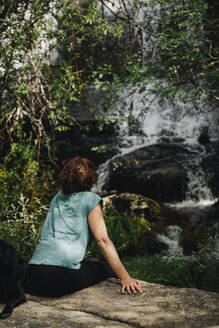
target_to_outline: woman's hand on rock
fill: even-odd
[[[121,291],[123,293],[127,292],[129,294],[134,293],[132,294],[136,294],[136,292],[142,293],[142,286],[140,281],[136,279],[130,277],[130,278],[125,279],[121,280],[121,286],[122,284]]]

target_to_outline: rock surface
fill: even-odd
[[[133,255],[149,253],[152,254],[166,253],[168,246],[164,243],[159,241],[157,237],[157,233],[164,233],[168,225],[166,210],[165,206],[156,202],[153,200],[144,196],[132,193],[116,193],[103,197],[103,206],[104,212],[110,216],[113,211],[116,210],[118,214],[123,216],[123,221],[118,225],[117,219],[113,230],[123,227],[126,232],[130,228],[128,240],[132,240],[133,244],[126,255],[130,256],[130,251]]]
[[[137,216],[142,217],[148,220],[153,222],[158,220],[162,222],[166,220],[164,212],[165,206],[160,204],[149,198],[138,194],[132,193],[116,193],[103,197],[103,208],[106,212],[108,208],[112,208],[117,210],[121,214],[126,215]],[[167,224],[164,222],[163,225]]]
[[[138,149],[130,153],[117,157],[110,162],[108,180],[103,188],[107,191],[116,190],[119,192],[128,192],[140,194],[162,202],[170,202],[181,201],[186,198],[187,184],[187,179],[186,164],[192,156],[192,154],[182,147],[175,144],[169,144],[160,143],[160,144],[145,146]]]
[[[178,288],[143,282],[143,294],[134,295],[120,294],[120,282],[115,279],[110,279],[99,284],[70,295],[55,299],[41,298],[28,295],[28,302],[15,309],[11,317],[4,320],[0,321],[0,327],[5,328],[73,328],[104,328],[102,327],[127,328],[133,327],[158,328],[219,328],[219,294],[192,289]]]
[[[202,166],[204,170],[209,176],[209,184],[212,191],[215,197],[218,197],[219,195],[219,144],[218,142],[215,146],[215,148],[213,151],[209,152],[209,154],[202,162]]]

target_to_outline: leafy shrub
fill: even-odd
[[[108,208],[104,213],[104,217],[109,237],[113,242],[120,256],[124,257],[140,255],[144,254],[148,252],[152,253],[156,250],[157,253],[164,246],[156,238],[151,232],[151,223],[142,217],[137,217],[125,215],[121,215],[116,209]],[[87,256],[97,257],[101,257],[100,250],[93,239],[88,247]]]
[[[40,201],[36,197],[36,202],[39,206],[30,212],[28,210],[30,200],[26,199],[21,193],[17,206],[13,205],[7,211],[5,214],[5,220],[0,222],[0,239],[5,239],[9,241],[18,251],[25,261],[28,261],[32,255],[34,250],[36,246],[45,213],[48,211],[48,207],[46,205],[42,205]]]
[[[139,279],[145,280],[149,282],[158,283],[179,287],[196,288],[210,291],[219,292],[219,276],[218,272],[219,268],[219,262],[212,253],[211,248],[211,239],[208,246],[200,247],[199,252],[194,253],[190,256],[186,256],[174,253],[167,257],[154,256],[152,257],[140,257],[132,259],[129,259],[124,263],[130,274]]]
[[[11,146],[12,149],[9,157],[5,157],[3,161],[0,164],[0,197],[1,201],[0,206],[0,220],[5,218],[5,214],[13,203],[15,207],[20,206],[19,203],[20,194],[23,193],[24,197],[29,199],[28,203],[28,207],[34,211],[37,210],[39,204],[37,203],[36,199],[43,200],[44,204],[48,203],[56,187],[55,174],[55,170],[50,163],[46,160],[37,161],[37,152],[36,147],[31,144],[31,140],[26,141],[28,142],[14,143]]]

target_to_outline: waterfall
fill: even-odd
[[[116,100],[112,106],[101,113],[116,121],[116,134],[115,138],[118,145],[118,150],[116,155],[112,158],[101,164],[98,170],[99,174],[99,180],[94,190],[103,195],[108,192],[103,189],[107,180],[110,163],[116,158],[129,153],[145,146],[153,145],[158,143],[177,144],[192,153],[191,159],[186,164],[185,170],[187,173],[187,181],[188,190],[186,194],[186,198],[181,203],[167,204],[183,212],[188,211],[191,225],[200,223],[205,209],[209,207],[216,202],[209,187],[208,182],[211,177],[203,171],[201,164],[204,158],[212,151],[211,147],[218,141],[219,129],[217,122],[219,122],[219,112],[214,103],[210,102],[208,98],[204,94],[199,96],[195,104],[180,97],[179,94],[185,94],[193,91],[193,85],[188,85],[180,90],[177,96],[162,97],[162,95],[154,91],[158,84],[164,91],[168,84],[165,79],[155,79],[155,78],[145,83],[141,82],[136,85],[125,85],[122,90],[118,91],[116,95]],[[159,41],[156,39],[158,24],[161,19],[164,19],[162,9],[159,5],[152,7],[138,8],[132,0],[126,1],[126,9],[124,6],[124,1],[117,0],[115,1],[105,1],[108,5],[108,9],[104,8],[104,16],[113,17],[113,12],[121,16],[125,16],[128,12],[130,17],[143,26],[148,22],[153,33],[147,35],[142,32],[141,38],[142,42],[141,46],[143,50],[143,59],[142,64],[159,61]],[[169,226],[165,234],[157,235],[157,238],[167,244],[169,248],[169,252],[176,251],[183,252],[179,245],[179,240],[182,229],[177,226]],[[133,28],[132,34],[136,35],[137,31]],[[216,239],[215,247],[218,247],[218,239]],[[150,1],[145,0],[145,4]]]
[[[194,154],[187,168],[188,174],[188,190],[185,202],[180,206],[187,205],[211,205],[215,200],[208,186],[208,178],[201,167],[200,163],[209,151],[208,147],[199,143],[201,132],[207,129],[207,133],[210,143],[216,142],[218,135],[218,127],[215,123],[218,119],[219,114],[217,109],[212,107],[205,96],[200,97],[196,107],[191,103],[185,103],[181,100],[165,99],[158,95],[152,93],[153,85],[139,84],[139,87],[127,86],[119,92],[117,101],[113,105],[108,111],[107,115],[112,118],[117,118],[119,123],[117,125],[117,141],[119,145],[117,154],[113,158],[126,154],[144,146],[152,145],[159,142],[178,143]],[[107,178],[107,172],[109,164],[112,158],[99,167],[99,180],[96,189],[99,193],[104,193],[103,187]],[[119,120],[120,115],[126,116],[126,120]],[[158,81],[161,83],[165,86],[165,81]],[[179,204],[174,205],[179,206]]]
[[[152,85],[141,85],[136,88],[132,86],[128,86],[121,90],[117,101],[112,107],[108,109],[108,115],[112,118],[119,118],[120,114],[126,115],[127,120],[121,121],[117,124],[117,141],[119,145],[117,154],[99,167],[99,179],[95,190],[101,194],[105,194],[103,187],[107,180],[110,162],[119,156],[126,154],[144,146],[152,145],[160,142],[177,143],[181,145],[194,154],[186,168],[188,180],[188,190],[184,202],[173,204],[167,204],[186,214],[189,219],[191,224],[205,223],[205,209],[209,208],[216,200],[213,196],[208,184],[209,177],[203,170],[200,164],[209,151],[208,147],[199,143],[201,132],[207,129],[207,133],[210,143],[217,141],[218,135],[218,127],[215,123],[218,119],[219,112],[216,108],[212,108],[206,97],[200,98],[197,107],[189,103],[185,103],[181,100],[164,99],[151,93]],[[165,234],[157,235],[158,240],[162,241],[168,245],[168,253],[175,252],[182,253],[182,249],[179,245],[179,237],[182,231],[181,227],[175,226],[169,226]],[[215,242],[215,249],[219,246],[218,239]],[[165,84],[165,80],[160,82]]]
[[[179,245],[180,239],[180,235],[183,229],[178,226],[169,226],[167,229],[167,230],[166,234],[157,234],[157,237],[159,241],[164,243],[167,244],[168,248],[167,252],[168,254],[175,253],[182,254],[183,252],[182,246],[181,248]]]
[[[194,87],[191,84],[186,86],[178,92],[177,96],[166,98],[162,97],[160,93],[156,93],[155,90],[158,85],[163,90],[167,89],[168,83],[163,79],[153,79],[144,83],[140,82],[137,86],[127,85],[121,90],[117,92],[115,103],[107,111],[102,113],[107,116],[117,120],[117,133],[116,140],[118,144],[118,152],[112,159],[103,164],[99,168],[99,180],[95,190],[104,195],[103,187],[107,179],[107,174],[110,161],[119,156],[133,151],[141,147],[162,142],[179,144],[196,155],[192,158],[186,171],[188,172],[188,191],[184,203],[173,205],[182,207],[193,206],[207,206],[213,204],[215,200],[208,186],[209,177],[203,171],[200,164],[207,154],[209,150],[207,145],[200,142],[200,136],[204,130],[211,144],[217,141],[219,129],[215,123],[219,118],[218,110],[214,104],[210,103],[204,94],[198,98],[195,105],[190,101],[182,100],[181,94],[185,94],[192,91]],[[105,0],[105,6],[102,7],[104,16],[112,19],[117,15],[121,17],[127,17],[137,24],[129,26],[128,32],[136,37],[141,30],[141,48],[143,52],[144,62],[151,63],[159,61],[159,47],[158,34],[159,22],[166,17],[167,13],[160,4],[153,4],[148,0],[144,1],[145,6],[138,6],[136,2],[132,0],[125,1],[119,0]],[[146,31],[151,30],[148,33],[144,31],[145,23],[147,26]],[[144,27],[139,30],[139,26]]]

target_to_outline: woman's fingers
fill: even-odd
[[[136,292],[136,290],[141,293],[142,293],[142,290],[140,281],[136,280],[133,286],[133,289],[132,289],[135,294]]]
[[[125,293],[125,287],[126,289],[125,285],[122,285],[121,292],[124,293]]]
[[[142,292],[142,285],[140,281],[138,280],[136,280],[136,289],[140,292]]]
[[[127,285],[126,289],[129,294],[131,293],[130,287],[131,286]]]
[[[137,285],[136,288],[140,294],[141,293],[143,292],[142,289],[141,285]]]
[[[122,293],[125,293],[126,290],[129,294],[131,293],[130,288],[128,284],[124,284],[122,287],[122,291],[121,289]]]
[[[136,286],[135,285],[131,285],[131,289],[134,294],[136,294],[136,288],[135,290]]]
[[[126,281],[122,281],[122,285],[121,292],[124,293],[125,293],[126,290],[130,295],[131,292],[135,294],[136,294],[136,291],[140,292],[138,293],[142,293],[142,291],[141,282],[138,280],[136,280],[132,278]]]

